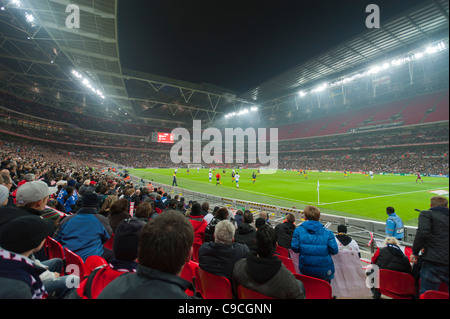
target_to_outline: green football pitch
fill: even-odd
[[[282,207],[303,209],[307,205],[313,205],[319,207],[322,213],[380,221],[386,221],[386,207],[391,206],[395,208],[396,212],[403,220],[406,225],[417,226],[418,213],[415,209],[423,210],[429,208],[431,196],[442,195],[448,197],[449,185],[449,178],[431,177],[422,177],[423,182],[416,182],[416,176],[382,175],[375,175],[371,178],[362,174],[350,173],[346,179],[343,173],[319,172],[307,172],[307,178],[295,171],[285,171],[279,170],[274,174],[260,174],[253,184],[252,173],[258,171],[244,168],[240,173],[239,190],[231,178],[232,169],[227,169],[225,175],[220,168],[213,174],[212,182],[209,182],[209,169],[191,169],[187,174],[187,169],[178,169],[177,176],[178,187],[212,195]],[[172,176],[175,169],[130,169],[130,173],[137,177],[165,184],[172,185]],[[215,175],[220,172],[222,185],[216,186]]]

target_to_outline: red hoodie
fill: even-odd
[[[190,216],[189,219],[194,229],[194,243],[197,243],[201,245],[204,243],[204,236],[205,230],[208,224],[203,218],[203,216]]]

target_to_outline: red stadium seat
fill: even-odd
[[[449,299],[449,293],[438,291],[434,291],[430,290],[428,291],[427,291],[421,295],[420,294],[420,299]]]
[[[63,260],[65,259],[65,257],[64,250],[61,244],[52,238],[51,237],[47,237],[46,242],[47,243],[45,243],[48,249],[48,259],[59,258]]]
[[[85,269],[85,265],[81,257],[76,254],[70,250],[66,247],[64,249],[66,260],[66,274],[72,274],[78,276],[79,276],[80,280],[84,279],[86,274]]]
[[[410,299],[414,298],[416,294],[416,290],[415,281],[414,277],[410,274],[400,272],[386,269],[378,269],[378,292],[386,296],[390,297],[394,299]]]
[[[332,292],[332,288],[330,284],[326,281],[316,278],[304,275],[298,274],[294,274],[295,277],[303,283],[305,290],[306,299],[333,299]]]
[[[231,299],[233,298],[232,294],[232,290],[230,281],[225,277],[215,275],[205,271],[198,267],[199,278],[200,276],[201,290],[202,294],[205,299]]]
[[[194,241],[193,246],[193,251],[192,260],[196,262],[198,262],[198,252],[201,245],[202,244],[196,243]]]
[[[239,285],[238,288],[238,298],[241,299],[276,299],[271,297],[270,297],[255,291],[249,289],[244,287],[241,285]]]
[[[197,284],[196,272],[196,268],[198,268],[198,263],[195,262],[191,260],[184,265],[181,275],[181,279],[182,278],[190,282],[194,285],[195,285],[195,289],[198,290],[199,286]],[[184,292],[190,296],[194,296],[194,292],[188,289]]]
[[[290,258],[289,250],[284,247],[278,245],[277,244],[275,253],[281,256],[285,257]]]
[[[276,257],[280,259],[287,269],[293,273],[294,275],[296,272],[295,267],[293,262],[292,259],[278,255],[275,255]]]
[[[96,268],[100,266],[106,265],[108,264],[106,260],[102,257],[100,256],[96,256],[92,255],[94,256],[89,256],[86,260],[84,264],[85,266],[85,272],[86,276],[89,276],[92,271]]]
[[[112,234],[110,238],[104,243],[103,247],[110,250],[113,250],[113,246],[114,234]]]

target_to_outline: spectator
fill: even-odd
[[[411,266],[408,258],[402,251],[399,246],[399,241],[394,237],[387,237],[384,241],[383,247],[378,249],[372,257],[371,260],[372,264],[376,264],[380,269],[387,269],[395,271],[407,273],[411,274]],[[381,295],[376,288],[371,288],[374,298],[378,299]]]
[[[113,233],[114,232],[118,225],[123,219],[127,219],[131,218],[130,213],[129,215],[130,207],[130,202],[125,198],[121,198],[114,202],[111,207],[110,212],[108,216],[108,220],[109,224],[112,229]]]
[[[221,207],[215,206],[213,210],[213,212],[209,212],[207,213],[209,214],[205,215],[204,220],[209,224],[214,217],[216,213],[219,209]]]
[[[207,242],[214,241],[214,231],[215,225],[216,225],[221,221],[227,219],[229,214],[227,207],[223,207],[218,209],[215,215],[211,221],[210,221],[205,230],[205,235],[204,242]]]
[[[234,240],[239,243],[245,244],[247,245],[249,249],[256,249],[256,241],[255,243],[256,229],[251,225],[253,222],[253,215],[250,210],[246,210],[243,215],[242,223],[238,227],[235,233]]]
[[[268,225],[272,227],[271,222],[270,224],[269,214],[268,216],[267,212],[260,212],[259,217],[259,218],[263,218],[266,222]]]
[[[95,255],[99,255],[109,261],[113,254],[109,250],[104,250],[103,245],[109,239],[113,233],[107,218],[97,213],[98,196],[94,193],[88,193],[83,197],[81,207],[76,214],[64,218],[59,225],[55,233],[54,238],[61,243],[63,247],[66,247],[81,257],[84,262],[88,256]]]
[[[38,216],[32,215],[28,215],[15,218],[6,224],[2,229],[0,236],[0,279],[0,298],[11,299],[46,299],[49,295],[58,298],[63,298],[72,290],[66,286],[66,281],[67,277],[59,277],[59,272],[55,273],[51,267],[44,264],[34,258],[33,253],[40,251],[45,243],[46,238],[52,234],[54,229],[53,223]],[[62,266],[62,260],[58,259],[47,262],[49,264]]]
[[[420,256],[422,260],[422,265],[420,269],[420,273],[421,287],[419,293],[422,294],[428,290],[438,290],[441,283],[446,283],[448,288],[449,280],[449,218],[448,199],[441,196],[433,196],[430,201],[431,209],[420,212],[417,232],[415,238],[412,249],[411,262],[417,264],[419,254],[423,249],[423,254]]]
[[[333,295],[339,298],[363,298],[371,296],[370,290],[366,286],[366,277],[360,261],[360,252],[358,244],[351,237],[347,235],[347,227],[342,224],[337,227],[338,235],[336,235],[336,241],[340,252],[332,257],[335,268],[335,275],[331,283]]]
[[[270,226],[271,226],[264,218],[260,217],[255,220],[255,226],[256,230],[260,228],[261,226],[266,224]]]
[[[277,243],[276,232],[269,225],[265,224],[256,231],[256,251],[250,251],[246,257],[236,262],[233,270],[232,281],[233,293],[237,296],[237,289],[239,285],[271,297],[279,299],[305,299],[305,290],[302,282],[296,279],[292,273],[282,264],[281,260],[274,256]]]
[[[392,207],[387,207],[386,210],[387,216],[388,214],[388,218],[386,221],[386,227],[385,232],[387,237],[394,237],[399,240],[402,240],[404,235],[404,228],[402,219],[397,215],[396,216],[395,209]]]
[[[245,257],[249,250],[246,245],[234,242],[235,227],[229,220],[222,220],[215,226],[214,242],[208,242],[201,246],[199,250],[199,265],[203,270],[216,275],[225,277],[231,281],[234,264],[239,260]]]
[[[290,214],[287,214],[286,218],[283,223],[278,224],[275,228],[276,233],[277,231],[278,245],[287,249],[291,248],[292,237],[295,229],[295,218],[294,214],[288,213]]]
[[[24,184],[17,189],[17,193],[16,197],[17,205],[22,207],[31,213],[40,216],[45,208],[48,200],[49,196],[53,194],[57,191],[57,187],[49,187],[45,182],[39,181],[32,181]]]
[[[134,216],[135,217],[140,220],[146,223],[147,222],[152,219],[154,215],[156,215],[153,209],[151,204],[148,202],[142,202],[136,209]]]
[[[408,258],[403,252],[399,246],[399,241],[394,237],[388,237],[384,240],[383,247],[378,249],[372,257],[371,260],[372,263],[377,265],[381,269],[387,269],[407,273],[411,273],[411,266]]]
[[[8,188],[6,186],[2,185],[0,185],[0,206],[3,206],[8,204],[9,192]]]
[[[202,209],[202,215],[205,216],[209,213],[209,203],[207,202],[203,202],[201,207]]]
[[[85,299],[96,299],[101,292],[108,284],[121,275],[128,272],[136,272],[137,264],[139,238],[142,228],[146,223],[136,218],[122,220],[119,224],[114,235],[113,244],[113,252],[114,256],[110,262],[105,266],[93,271],[85,280],[81,282],[74,299],[78,297]]]
[[[70,186],[69,186],[64,189],[62,189],[59,195],[57,200],[63,205],[66,213],[71,213],[74,208],[75,208],[78,197],[74,192],[74,188]]]
[[[100,200],[100,208],[99,213],[106,217],[108,217],[109,214],[111,209],[112,204],[116,202],[118,199],[117,192],[113,190],[108,190],[106,187],[104,190],[103,196],[104,195]]]
[[[244,214],[243,210],[239,209],[236,212],[235,217],[235,221],[238,228],[241,223],[242,223],[243,219],[243,214]]]
[[[180,277],[184,265],[191,257],[194,238],[194,232],[192,226],[186,218],[177,212],[173,211],[171,212],[166,212],[144,226],[139,240],[138,255],[139,262],[136,273],[128,273],[124,274],[105,287],[98,297],[100,299],[191,299],[183,292],[188,288],[193,289],[192,284]]]
[[[188,219],[192,225],[194,230],[194,244],[202,245],[204,242],[205,234],[205,230],[208,224],[207,223],[203,218],[203,216],[200,204],[197,202],[193,202],[190,214],[188,218]]]
[[[320,211],[316,206],[309,205],[304,208],[305,221],[298,227],[294,230],[291,248],[295,253],[299,253],[299,262],[298,264],[300,273],[309,276],[318,278],[329,282],[333,279],[335,270],[331,256],[339,252],[335,237],[331,230],[327,229],[319,222],[320,216]]]

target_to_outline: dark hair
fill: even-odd
[[[155,219],[150,221],[143,227],[139,242],[138,257],[139,263],[143,266],[171,274],[177,274],[182,268],[188,258],[193,244],[194,236],[194,231],[192,225],[187,218],[178,212],[171,210],[161,214]]]
[[[209,209],[209,203],[207,202],[203,202],[201,207],[202,209],[202,211],[208,211]]]
[[[387,213],[390,214],[394,213],[395,211],[396,210],[392,207],[387,207],[386,210]]]
[[[178,205],[178,201],[175,199],[171,199],[170,201],[169,199],[168,207],[173,208],[171,209],[176,209]]]
[[[247,223],[249,224],[253,222],[254,218],[252,213],[250,212],[252,211],[246,210],[243,215],[243,222]]]
[[[110,214],[113,215],[123,213],[128,213],[129,211],[129,203],[127,199],[126,198],[122,198],[117,200],[111,205],[110,212]]]
[[[275,252],[277,243],[277,234],[274,229],[266,224],[263,224],[256,232],[256,251],[259,256],[263,258],[267,258],[272,256]]]
[[[228,217],[228,213],[229,215],[228,209],[225,207],[223,207],[219,209],[216,213],[215,217],[216,217],[221,220],[227,219]]]
[[[135,214],[135,217],[150,218],[153,214],[153,209],[152,205],[148,202],[142,202],[137,206]]]

